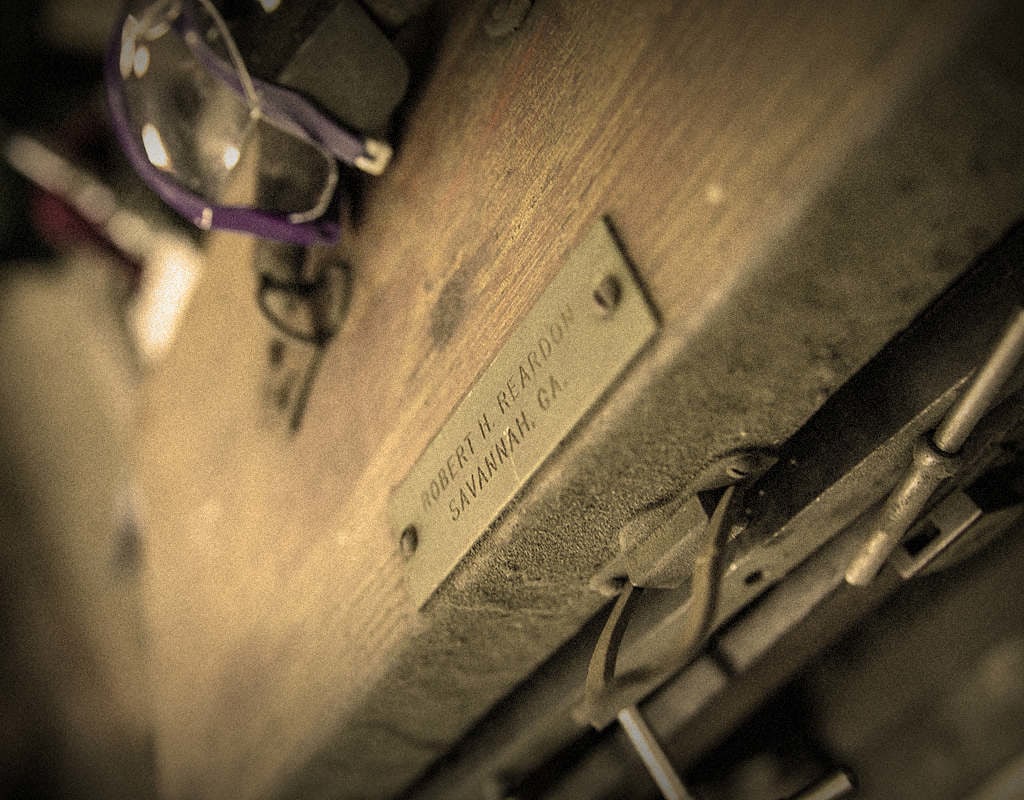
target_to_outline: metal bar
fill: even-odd
[[[618,719],[637,753],[666,800],[695,800],[693,796],[688,792],[656,738],[637,708],[634,704],[622,709],[618,714]]]
[[[838,770],[792,797],[791,800],[839,800],[850,795],[853,791],[855,786],[849,774],[843,770]]]
[[[852,585],[864,586],[871,582],[888,560],[896,546],[923,510],[941,482],[954,473],[957,467],[955,457],[976,425],[988,410],[1024,354],[1024,308],[1017,306],[985,361],[971,379],[967,387],[947,413],[931,440],[915,449],[913,462],[889,497],[880,514],[878,525],[848,569],[846,579]]]
[[[953,454],[958,452],[975,426],[992,404],[997,394],[1013,372],[1024,354],[1024,308],[1018,307],[1014,312],[987,360],[972,379],[969,386],[953,406],[936,432],[934,438],[935,445],[944,452]]]
[[[866,586],[875,578],[909,528],[920,515],[940,484],[946,479],[953,476],[958,468],[958,459],[933,448],[923,439],[915,448],[911,465],[890,494],[878,515],[878,519],[866,543],[851,562],[846,574],[846,581],[852,585]]]

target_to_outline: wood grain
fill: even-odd
[[[434,63],[409,110],[392,169],[367,187],[359,218],[332,255],[351,265],[354,291],[344,330],[326,353],[301,432],[289,438],[267,397],[270,328],[254,308],[253,242],[229,233],[211,236],[206,271],[173,353],[150,380],[137,468],[148,494],[148,597],[162,780],[170,797],[365,797],[394,795],[601,606],[585,582],[615,551],[615,533],[635,508],[681,486],[706,462],[736,446],[778,444],[1006,226],[1020,208],[1022,175],[1004,143],[1022,130],[1005,97],[976,97],[952,67],[991,13],[983,4],[937,3],[566,2],[538,0],[520,31],[497,40],[483,33],[484,3],[452,5]],[[582,235],[601,215],[609,215],[663,319],[662,336],[618,389],[582,425],[426,611],[417,615],[403,588],[403,566],[385,509],[388,491],[399,481]],[[974,168],[980,147],[989,158],[987,175]]]

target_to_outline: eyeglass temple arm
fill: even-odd
[[[387,143],[378,139],[367,138],[363,140],[364,154],[358,157],[352,162],[355,167],[371,175],[376,176],[382,174],[389,164],[393,154],[393,148]]]

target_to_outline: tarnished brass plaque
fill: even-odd
[[[592,228],[463,399],[390,498],[390,511],[407,557],[409,591],[421,607],[493,521],[657,330],[657,320],[604,221]]]

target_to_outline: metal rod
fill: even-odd
[[[853,791],[855,786],[849,774],[843,770],[838,770],[792,797],[791,800],[839,800],[850,795]]]
[[[945,479],[954,475],[958,467],[958,459],[921,442],[915,447],[911,465],[887,499],[878,515],[877,520],[867,541],[848,566],[845,578],[850,585],[867,586],[872,582],[911,525],[919,516],[938,487]]]
[[[619,721],[652,778],[659,788],[665,800],[695,800],[685,787],[651,730],[635,705],[624,707],[617,715]]]
[[[934,445],[944,452],[953,454],[958,452],[977,423],[988,410],[999,391],[1008,379],[1024,354],[1024,308],[1017,308],[985,363],[972,378],[968,387],[949,411],[934,436]]]
[[[913,462],[887,499],[874,530],[847,569],[846,580],[851,585],[866,586],[875,578],[911,525],[925,507],[943,480],[955,473],[958,466],[955,458],[974,428],[988,410],[1024,355],[1024,307],[1017,306],[986,360],[973,376],[968,385],[947,413],[929,444],[915,448]]]

